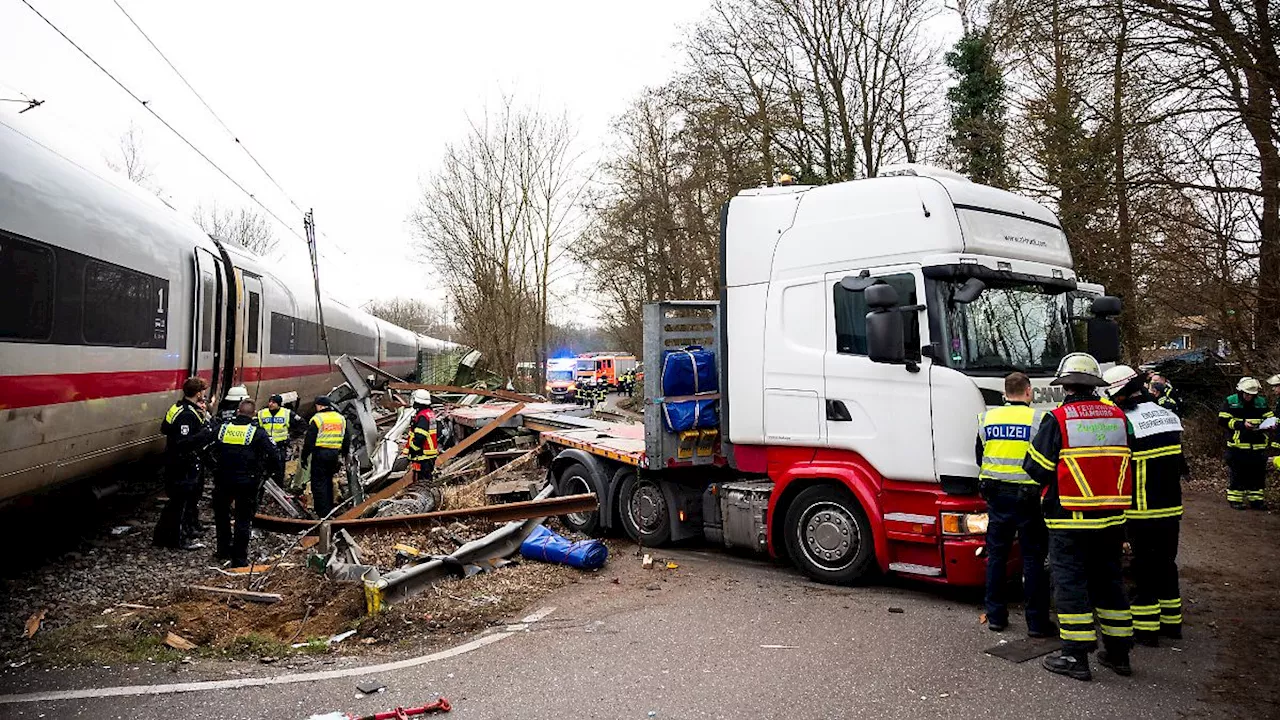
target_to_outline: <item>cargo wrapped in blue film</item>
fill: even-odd
[[[684,349],[668,351],[664,354],[662,373],[662,394],[669,396],[682,396],[718,392],[718,383],[715,353],[697,346],[691,346]]]
[[[718,417],[716,407],[716,400],[691,400],[676,402],[667,402],[663,404],[664,423],[670,432],[681,432],[698,429],[709,429],[718,427]]]
[[[547,562],[565,564],[579,569],[593,570],[604,566],[608,556],[608,549],[601,541],[592,539],[573,542],[539,524],[520,545],[520,553],[525,558]]]

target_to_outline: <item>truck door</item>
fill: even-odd
[[[866,319],[868,308],[863,293],[846,290],[840,283],[843,278],[860,274],[861,267],[826,275],[826,348],[824,356],[824,370],[827,447],[859,453],[885,477],[894,480],[934,481],[929,381],[929,358],[921,356],[921,348],[929,342],[927,317],[923,310],[904,312],[906,355],[917,365],[917,372],[906,366],[872,362],[867,356]],[[925,296],[923,278],[918,268],[903,266],[869,270],[871,275],[896,287],[901,306],[917,305]]]
[[[257,398],[260,378],[263,331],[262,281],[259,277],[246,273],[242,275],[245,302],[241,306],[239,314],[241,333],[238,344],[241,350],[237,375],[251,397]]]

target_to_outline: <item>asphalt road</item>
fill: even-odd
[[[450,698],[457,718],[918,718],[923,717],[1162,718],[1209,713],[1197,699],[1201,682],[1211,670],[1215,640],[1192,623],[1181,648],[1136,649],[1134,678],[1122,678],[1096,666],[1094,683],[1081,683],[1046,673],[1035,659],[1019,665],[982,653],[1001,638],[978,624],[980,609],[974,598],[911,585],[835,588],[813,584],[782,567],[712,552],[670,552],[679,569],[644,571],[630,553],[612,558],[610,568],[550,596],[544,604],[556,608],[542,620],[469,652],[409,668],[278,686],[209,690],[176,694],[0,704],[0,718],[297,719],[335,710],[358,714],[431,702],[437,693]],[[177,673],[161,668],[38,672],[0,677],[0,692],[10,693],[142,683],[169,683],[288,672],[278,668],[201,663]],[[385,693],[357,698],[356,684],[368,678],[387,684]],[[378,661],[366,660],[314,666],[292,672],[339,669]],[[1017,641],[1023,628],[1017,620],[1004,637]]]

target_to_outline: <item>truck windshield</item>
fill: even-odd
[[[573,380],[573,370],[566,370],[552,369],[547,372],[547,382],[568,382]]]
[[[959,369],[975,371],[1043,373],[1055,371],[1063,356],[1073,351],[1072,333],[1068,323],[1070,297],[1062,289],[1027,283],[989,286],[974,300],[966,304],[951,301],[950,297],[963,283],[947,283],[947,318],[949,366]]]

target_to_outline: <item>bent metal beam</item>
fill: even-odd
[[[598,498],[593,494],[576,495],[461,509],[409,515],[365,518],[338,518],[328,522],[332,528],[353,530],[422,525],[430,523],[460,519],[484,519],[496,522],[505,522],[532,518],[595,511],[598,507]],[[316,522],[312,520],[263,515],[259,514],[254,519],[254,528],[280,532],[293,532],[308,531],[311,535],[318,532]]]

